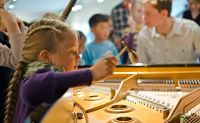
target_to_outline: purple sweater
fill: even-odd
[[[21,83],[20,89],[17,101],[15,112],[15,116],[13,122],[14,123],[24,123],[24,119],[33,111],[35,107],[42,103],[46,103],[50,104],[54,103],[57,99],[61,97],[68,88],[81,85],[91,85],[92,79],[92,74],[90,70],[88,69],[81,70],[69,72],[53,72],[48,69],[41,69],[31,76],[24,79]],[[63,93],[59,93],[62,89]]]

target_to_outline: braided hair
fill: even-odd
[[[25,39],[23,43],[23,48],[22,59],[17,66],[12,78],[8,86],[7,93],[5,101],[4,118],[4,123],[12,123],[14,118],[15,109],[19,92],[20,84],[20,83],[23,78],[24,72],[25,74],[27,64],[38,60],[38,56],[39,54],[42,50],[46,50],[49,52],[56,52],[58,48],[59,43],[61,45],[64,40],[62,39],[67,39],[69,40],[73,38],[77,38],[77,35],[74,30],[73,30],[67,25],[65,23],[58,20],[47,19],[43,19],[31,25],[25,37]]]

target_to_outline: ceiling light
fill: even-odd
[[[8,7],[9,11],[10,10],[14,9],[14,5],[13,4],[9,4]]]
[[[82,5],[74,5],[76,6],[72,7],[72,11],[78,11],[82,9]]]
[[[100,3],[104,2],[104,0],[97,0],[98,3]]]

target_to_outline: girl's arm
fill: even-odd
[[[29,105],[36,106],[42,102],[51,103],[58,99],[59,97],[63,95],[66,90],[71,87],[85,85],[91,85],[92,81],[97,81],[102,79],[109,75],[111,75],[115,67],[115,66],[118,62],[116,58],[114,57],[108,57],[100,60],[94,65],[89,69],[78,70],[76,71],[66,72],[60,73],[51,71],[46,69],[42,69],[38,71],[33,75],[23,80],[21,84],[22,84],[20,88],[20,94],[23,101]]]
[[[92,82],[92,72],[88,69],[80,70],[69,72],[65,72],[61,73],[49,71],[50,70],[44,70],[44,69],[39,71],[30,77],[27,78],[22,81],[22,85],[20,89],[20,94],[23,101],[30,105],[35,106],[41,103],[41,102],[52,103],[62,96],[67,89],[71,87],[85,85],[90,85]]]

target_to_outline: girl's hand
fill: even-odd
[[[102,79],[110,75],[112,75],[113,72],[115,67],[118,63],[118,60],[114,57],[113,56],[111,57],[104,58],[100,60],[94,65],[89,69],[93,72],[92,73],[93,81],[97,81]]]

